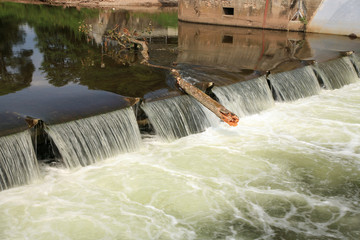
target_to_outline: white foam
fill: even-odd
[[[93,233],[96,238],[111,239],[211,239],[217,237],[225,239],[275,239],[290,232],[301,238],[354,238],[358,229],[359,209],[358,183],[360,175],[359,137],[360,111],[360,82],[334,91],[323,91],[318,95],[288,103],[281,103],[261,113],[241,118],[238,127],[229,127],[224,124],[208,128],[205,132],[188,136],[169,143],[159,141],[155,138],[148,138],[138,152],[122,154],[80,169],[64,169],[48,168],[44,180],[29,185],[0,192],[0,236],[9,239],[23,238],[38,239],[54,238],[73,239],[80,235],[85,238]],[[344,231],[339,225],[348,226]]]

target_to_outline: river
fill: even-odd
[[[126,66],[114,63],[95,42],[100,39],[95,33],[90,40],[76,32],[79,19],[89,19],[98,25],[96,30],[103,30],[101,20],[111,26],[118,21],[143,27],[148,23],[148,13],[119,12],[52,8],[53,16],[69,16],[53,27],[38,20],[37,14],[52,19],[46,6],[0,5],[5,8],[0,13],[0,20],[7,19],[0,27],[10,33],[0,49],[4,57],[0,91],[0,115],[17,111],[18,116],[29,115],[43,119],[45,123],[45,132],[51,136],[61,155],[58,164],[46,164],[44,158],[37,161],[28,130],[11,135],[4,131],[0,144],[9,149],[0,149],[0,157],[11,160],[11,153],[16,152],[24,163],[33,168],[28,179],[0,191],[0,239],[229,239],[360,239],[360,82],[354,67],[359,55],[328,61],[340,57],[342,51],[360,49],[360,41],[338,36],[267,31],[179,23],[179,36],[170,34],[178,28],[176,14],[170,13],[150,15],[152,21],[159,25],[158,37],[151,37],[150,53],[156,63],[166,65],[176,60],[185,78],[190,81],[210,80],[215,82],[214,92],[222,103],[240,116],[238,127],[231,127],[211,117],[202,106],[194,104],[190,97],[176,93],[173,98],[168,97],[175,88],[165,73],[135,64],[139,59]],[[121,95],[144,98],[146,103],[142,107],[152,122],[155,135],[138,131],[134,112],[129,108],[107,113],[119,107]],[[9,121],[2,121],[0,129],[7,130]],[[170,16],[174,16],[168,27],[162,27]],[[25,19],[15,12],[29,12]],[[16,168],[14,176],[21,177],[23,173]],[[268,78],[259,75],[271,69]],[[15,117],[12,123],[17,125],[20,117]],[[154,100],[152,96],[160,96],[161,100]],[[19,142],[24,149],[16,149]]]

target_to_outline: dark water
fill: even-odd
[[[0,3],[0,68],[0,115],[6,113],[14,115],[29,116],[42,119],[50,123],[55,123],[111,111],[122,107],[127,104],[123,96],[134,97],[143,97],[146,93],[167,87],[164,72],[138,64],[139,56],[135,53],[128,55],[129,59],[126,64],[120,63],[104,52],[100,42],[96,42],[96,38],[79,32],[79,26],[85,23],[93,25],[94,32],[103,26],[103,33],[117,24],[128,28],[141,30],[150,23],[154,30],[152,41],[160,41],[160,45],[167,41],[169,46],[173,45],[170,40],[177,36],[177,15],[175,11],[148,13],[135,13],[127,11],[103,11],[95,9],[82,9],[54,7],[39,5],[27,5],[11,3]],[[169,36],[157,34],[157,30],[163,33],[169,32]],[[172,29],[176,34],[172,34],[168,29]],[[176,39],[171,41],[176,43]]]

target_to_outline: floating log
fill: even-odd
[[[177,83],[180,88],[184,90],[187,94],[193,97],[203,105],[211,111],[218,117],[225,122],[231,126],[237,126],[237,124],[239,120],[237,116],[222,105],[218,102],[214,100],[209,96],[199,89],[193,85],[184,80],[180,75],[180,74],[176,69],[172,69],[171,72],[175,78]]]

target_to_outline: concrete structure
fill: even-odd
[[[353,33],[360,36],[360,24],[358,24],[360,19],[360,0],[179,0],[179,20],[191,22],[244,27],[272,29],[326,33],[348,35]]]
[[[308,27],[308,31],[314,32],[336,34],[344,35],[348,35],[353,33],[360,37],[360,0],[325,0],[319,7],[317,12],[314,16],[309,23]]]

